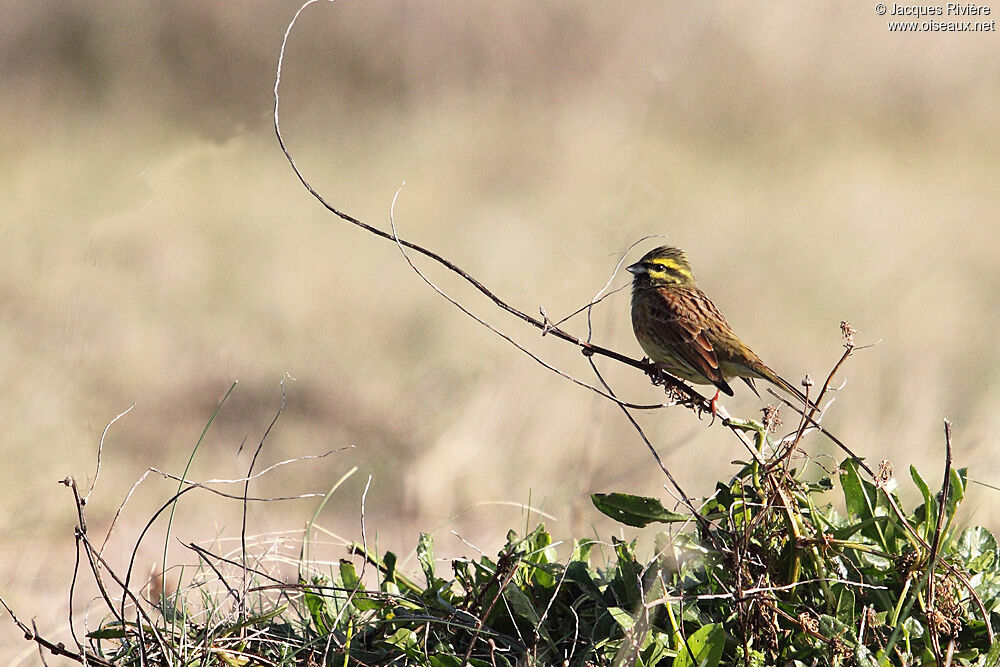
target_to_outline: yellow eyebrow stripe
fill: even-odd
[[[657,266],[663,273],[670,271],[691,278],[692,274],[688,269],[672,259],[666,258],[657,258],[650,261],[650,263]]]
[[[677,262],[671,259],[661,259],[653,259],[651,263],[656,264],[662,266],[666,270],[672,270],[676,271],[681,270]]]

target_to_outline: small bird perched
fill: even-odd
[[[730,396],[735,394],[726,380],[735,377],[743,379],[756,394],[754,379],[765,379],[807,404],[805,396],[771,369],[745,344],[737,337],[712,301],[695,283],[690,264],[684,252],[674,247],[662,246],[647,253],[639,262],[627,267],[633,278],[631,314],[634,333],[646,355],[663,371],[696,384],[712,384],[718,389],[711,403],[714,415],[720,391]]]

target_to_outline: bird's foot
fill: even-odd
[[[718,402],[720,391],[718,388],[714,396],[710,401],[710,408],[712,416],[712,419],[710,423],[710,427],[713,425],[717,415],[718,407]]]
[[[641,360],[645,367],[645,372],[650,378],[653,385],[658,387],[666,383],[661,374],[661,369],[660,365],[654,362],[646,356]]]

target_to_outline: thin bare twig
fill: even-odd
[[[246,531],[248,504],[249,500],[248,495],[249,485],[253,475],[253,468],[264,444],[283,411],[286,401],[285,379],[293,379],[287,372],[280,382],[281,400],[278,408],[259,442],[250,462],[243,491],[241,523],[241,553],[243,561],[246,562]],[[238,612],[241,622],[245,616],[245,599],[247,588],[247,570],[243,567],[242,576],[241,598]]]
[[[970,581],[960,569],[945,560],[941,560],[939,564],[963,584],[969,592],[970,596],[976,604],[983,618],[986,628],[989,641],[991,645],[996,640],[989,614],[981,598]],[[900,522],[906,529],[908,534],[913,538],[914,542],[929,553],[931,548],[926,541],[913,527],[905,517],[889,490],[884,485],[881,490]]]
[[[250,478],[242,478],[231,480],[221,480],[217,479],[204,482],[197,482],[151,467],[147,472],[155,473],[167,479],[182,482],[185,489],[195,487],[224,498],[236,500],[244,500],[256,502],[274,502],[324,497],[323,493],[314,492],[290,496],[258,497],[227,493],[207,485],[211,483],[242,483],[249,479],[254,479],[260,476],[260,473]]]
[[[590,317],[593,307],[613,294],[630,287],[630,282],[606,293],[616,277],[629,253],[638,245],[652,238],[669,238],[664,234],[652,234],[641,237],[629,245],[621,254],[615,267],[604,286],[592,298],[590,302],[555,322],[550,324],[551,327],[557,327],[584,311],[588,312],[588,335],[586,341],[591,343],[592,328]],[[540,308],[541,313],[545,316],[545,310]],[[546,335],[545,329],[542,335]]]
[[[515,575],[521,562],[521,555],[516,557],[512,554],[503,554],[497,563],[497,571],[494,575],[497,577],[498,591],[485,612],[481,613],[474,633],[462,662],[463,667],[468,665],[475,646],[482,631],[486,621],[499,599],[503,598],[503,593]],[[501,575],[501,566],[510,568]],[[520,636],[520,631],[515,624],[515,628]],[[483,591],[488,589],[483,587]],[[523,644],[523,636],[521,639]]]
[[[719,551],[723,551],[722,545],[717,542],[711,530],[711,524],[698,510],[665,465],[661,458],[641,427],[626,407],[619,405],[630,423],[637,432],[663,473],[680,496],[681,501],[702,528],[705,533]],[[598,370],[592,359],[588,359],[593,370],[608,392],[613,396],[613,392]]]
[[[450,303],[478,323],[499,336],[545,368],[574,383],[590,390],[620,405],[637,409],[657,409],[671,406],[671,404],[640,405],[621,401],[614,396],[557,368],[534,353],[507,334],[472,312],[466,307],[448,294],[415,265],[405,250],[405,245],[397,235],[394,217],[395,206],[402,188],[402,184],[395,194],[391,203],[389,219],[392,236],[405,260],[412,270],[431,288]]]
[[[216,575],[218,579],[224,586],[233,598],[236,605],[241,605],[242,601],[240,593],[235,590],[221,572],[208,557],[211,553],[192,542],[184,545],[192,550],[198,555],[199,559],[207,565]]]
[[[791,583],[786,585],[764,586],[744,589],[738,593],[726,593],[695,595],[664,596],[646,603],[647,607],[672,601],[682,600],[689,601],[702,601],[722,599],[740,599],[739,595],[746,596],[758,595],[762,593],[769,593],[787,591],[802,586],[817,583],[838,583],[846,586],[874,590],[889,590],[886,586],[870,584],[833,577],[821,577]]]
[[[179,661],[181,657],[173,646],[165,641],[146,612],[142,607],[139,597],[130,591],[125,582],[119,579],[101,556],[90,543],[85,533],[79,533],[81,539],[87,550],[108,573],[111,578],[123,591],[121,618],[125,618],[124,609],[126,600],[130,598],[136,609],[136,624],[140,650],[145,651],[145,643],[142,639],[143,629],[142,621],[145,620],[164,657],[168,654],[168,650]],[[122,628],[127,627],[124,622]]]
[[[112,533],[126,505],[139,486],[142,484],[149,475],[152,469],[147,469],[133,484],[120,505],[117,509],[114,515],[106,533],[99,552],[103,554],[104,549],[109,541]]]
[[[37,633],[37,629],[28,626],[20,620],[4,599],[0,596],[0,604],[7,612],[15,624],[23,633],[25,640],[36,642],[40,646],[48,650],[54,655],[68,658],[82,664],[92,664],[98,667],[113,667],[112,663],[98,656],[88,653],[76,653],[67,649],[60,643],[51,642]]]
[[[811,426],[815,428],[829,439],[848,455],[855,462],[872,478],[876,477],[875,471],[865,463],[863,459],[856,454],[836,436],[830,432],[811,416],[806,417]],[[798,409],[798,407],[770,388],[768,388],[768,392],[786,405],[794,409]]]
[[[121,615],[124,619],[125,613],[125,604],[126,596],[131,595],[129,588],[131,579],[141,542],[163,512],[172,507],[176,500],[183,495],[197,488],[196,486],[188,486],[175,493],[164,503],[157,510],[147,521],[133,546],[128,566],[125,573],[124,582],[121,584],[124,594],[121,605]]]
[[[76,638],[73,623],[73,602],[77,577],[79,569],[79,561],[81,536],[87,536],[87,526],[83,499],[80,495],[78,486],[75,480],[70,477],[59,482],[73,492],[75,508],[77,513],[77,526],[75,532],[76,556],[69,594],[70,600],[70,628],[75,640],[80,644]],[[85,552],[96,584],[102,598],[115,618],[124,625],[124,613],[118,614],[113,600],[108,592],[98,565],[89,550]],[[81,652],[84,647],[80,646]]]
[[[317,0],[307,0],[296,12],[286,29],[282,41],[275,73],[273,117],[274,130],[280,147],[294,173],[302,185],[323,207],[341,219],[375,235],[415,251],[433,260],[466,281],[501,309],[544,332],[580,347],[583,354],[590,356],[595,354],[607,357],[640,370],[677,390],[690,399],[691,403],[706,409],[710,407],[706,398],[682,381],[662,371],[649,361],[635,359],[615,351],[583,340],[557,327],[552,326],[550,322],[533,317],[503,300],[481,282],[450,260],[433,251],[364,222],[340,210],[326,200],[304,176],[287,147],[280,126],[280,85],[284,57],[290,33],[302,12]],[[582,386],[588,386],[584,383],[576,382]]]
[[[366,570],[368,562],[368,557],[362,559],[362,565],[361,570],[358,576],[358,583],[350,593],[331,624],[331,628],[335,628],[344,612],[350,607],[352,602],[363,586],[363,580]],[[369,475],[361,499],[361,508],[360,512],[361,520],[362,546],[364,553],[368,554],[365,513],[365,509],[367,496],[372,480],[372,475]],[[328,636],[323,656],[323,664],[327,664],[327,657],[331,642],[334,638],[334,633],[331,631]]]
[[[952,449],[951,424],[950,420],[944,420],[946,454],[943,481],[935,528],[928,558],[927,573],[927,615],[933,615],[937,612],[935,603],[936,585],[934,575],[944,518],[947,508],[948,498],[950,490],[950,478],[952,463]],[[943,658],[936,623],[928,624],[932,646],[936,659],[940,665]]]
[[[95,475],[91,485],[89,489],[82,499],[84,506],[88,501],[90,496],[96,486],[100,472],[101,466],[103,447],[108,433],[112,425],[127,414],[137,405],[133,403],[127,409],[116,416],[107,424],[100,439],[97,457]]]
[[[930,550],[928,568],[932,572],[937,558],[944,516],[946,512],[950,486],[950,475],[953,461],[952,452],[952,444],[951,423],[948,419],[944,423],[946,453],[944,473],[935,530]],[[928,605],[932,607],[934,600],[934,588],[932,580],[928,588]]]

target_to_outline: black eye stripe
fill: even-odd
[[[668,265],[660,261],[647,261],[642,264],[646,270],[646,274],[652,280],[680,284],[693,280],[690,271],[684,266],[677,265],[672,259]]]

